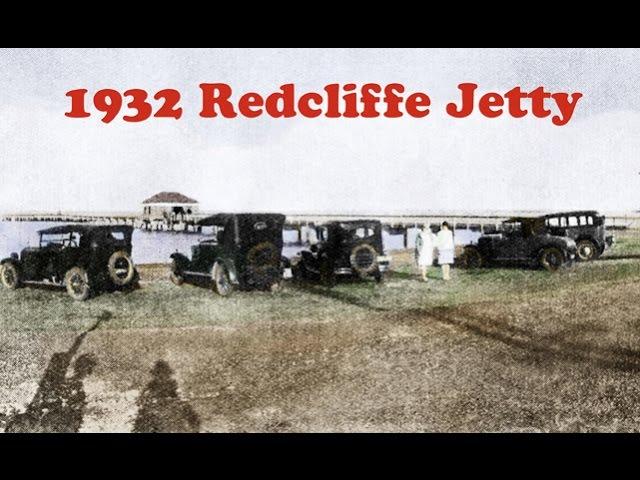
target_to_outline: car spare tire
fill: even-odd
[[[279,250],[272,242],[261,242],[251,248],[248,252],[246,257],[247,265],[247,271],[252,277],[251,282],[265,288],[270,288],[273,282],[280,279],[281,271],[281,255]]]
[[[133,281],[135,274],[135,266],[129,254],[125,251],[115,251],[110,257],[108,263],[108,272],[110,280],[117,286],[123,287],[128,285]]]
[[[371,273],[377,269],[377,260],[378,254],[375,248],[371,245],[367,243],[363,243],[355,246],[352,250],[350,256],[350,264],[353,271],[362,277]]]

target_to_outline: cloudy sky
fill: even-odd
[[[640,50],[90,50],[56,50],[0,50],[0,212],[27,211],[137,211],[143,199],[161,190],[178,191],[198,199],[205,210],[352,213],[411,213],[424,211],[594,208],[610,212],[640,209]],[[425,91],[432,99],[431,114],[425,118],[378,119],[272,118],[200,119],[199,83],[227,82],[237,92],[271,93],[286,83],[295,83],[298,92],[319,91],[328,83],[402,83],[410,91]],[[470,116],[460,120],[445,115],[445,104],[458,98],[458,83],[477,82],[480,90],[503,93],[517,85],[528,91],[542,85],[551,92],[583,92],[573,118],[565,127],[554,126],[549,119]],[[75,88],[124,90],[141,87],[151,92],[170,87],[182,92],[182,119],[152,119],[140,123],[102,122],[93,109],[89,119],[69,119],[63,114],[70,108],[66,92]]]

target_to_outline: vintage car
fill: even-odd
[[[192,247],[191,260],[185,255],[177,252],[171,255],[172,260],[170,278],[174,284],[180,285],[187,279],[203,279],[211,283],[215,291],[222,296],[228,296],[236,286],[242,289],[259,289],[275,291],[280,287],[283,277],[290,273],[282,256],[284,215],[278,214],[218,214],[199,220],[198,225],[202,227],[213,227],[214,236],[205,238]]]
[[[567,236],[550,234],[545,225],[545,220],[542,216],[537,218],[517,217],[503,222],[500,233],[482,235],[478,240],[477,244],[465,246],[462,258],[462,266],[469,268],[478,268],[496,263],[515,264],[526,264],[532,266],[539,266],[549,271],[556,271],[562,267],[571,265],[575,258],[577,249],[575,241]]]
[[[384,255],[382,239],[382,227],[380,221],[370,220],[356,220],[352,221],[334,221],[316,228],[318,243],[311,245],[310,250],[301,251],[294,266],[294,278],[309,280],[317,280],[328,286],[333,285],[338,277],[366,278],[371,276],[378,282],[382,282],[384,272],[388,269],[391,258]]]
[[[614,235],[607,235],[604,216],[595,211],[573,211],[568,212],[549,214],[544,216],[545,226],[548,232],[552,235],[562,235],[567,236],[575,240],[577,247],[577,260],[584,261],[592,260],[598,258],[607,248],[612,246],[614,242]]]
[[[39,231],[39,247],[26,247],[20,254],[14,253],[0,262],[0,279],[6,288],[15,289],[27,284],[49,284],[64,287],[72,298],[79,301],[85,300],[93,294],[101,291],[126,289],[137,285],[139,276],[131,257],[132,246],[131,242],[133,227],[124,225],[112,226],[77,225],[62,225]]]

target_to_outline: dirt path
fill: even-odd
[[[640,293],[640,283],[628,281],[530,295],[526,301],[510,302],[488,301],[447,308],[417,308],[398,311],[366,311],[366,305],[349,307],[366,312],[366,318],[349,316],[326,319],[280,319],[275,314],[261,320],[189,327],[99,329],[87,335],[77,354],[94,353],[98,363],[83,383],[87,399],[80,431],[131,431],[139,418],[141,392],[178,390],[159,400],[152,398],[145,411],[170,412],[165,429],[182,430],[193,424],[203,431],[561,431],[589,430],[608,431],[635,431],[640,423],[639,384],[640,307],[635,300]],[[22,409],[32,399],[42,375],[54,353],[68,350],[79,331],[14,331],[4,331],[0,345],[0,398],[5,408],[12,405]],[[164,377],[150,371],[162,359],[171,369]],[[197,417],[196,424],[187,419],[189,408]]]

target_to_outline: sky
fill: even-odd
[[[210,50],[156,49],[0,49],[0,212],[63,211],[139,211],[143,200],[160,191],[177,191],[199,200],[205,211],[279,211],[285,213],[346,213],[393,214],[450,211],[595,209],[612,212],[637,211],[640,207],[640,55],[640,50],[577,49],[413,49],[232,49]],[[321,91],[329,83],[403,83],[408,92],[428,92],[432,111],[426,118],[329,119],[325,118],[200,118],[200,84],[219,82],[231,84],[235,95],[252,91],[267,95],[287,83],[294,83],[298,92]],[[570,122],[560,128],[548,119],[499,117],[491,120],[476,113],[461,120],[446,115],[444,105],[459,98],[457,86],[465,82],[477,83],[479,91],[504,93],[517,85],[527,92],[543,85],[549,92],[583,93]],[[63,115],[71,107],[66,92],[76,88],[125,90],[140,87],[152,93],[168,87],[181,91],[184,114],[180,120],[152,118],[137,124],[117,119],[106,125],[93,108],[91,118],[73,119]]]

